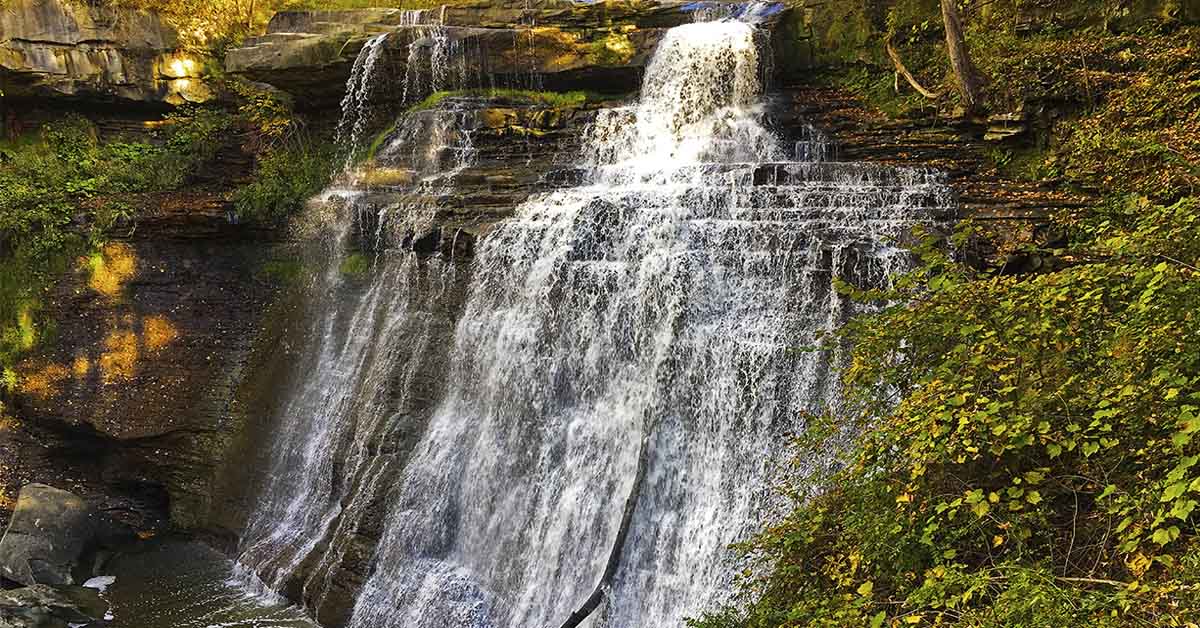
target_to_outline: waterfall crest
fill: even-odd
[[[436,404],[402,465],[365,454],[393,428],[382,393],[405,388],[394,380],[414,367],[395,348],[426,339],[438,291],[411,299],[412,281],[461,281],[404,252],[391,252],[369,287],[331,307],[314,352],[312,382],[292,401],[272,472],[294,477],[274,484],[250,530],[242,561],[278,590],[304,560],[334,560],[350,512],[381,498],[387,509],[371,569],[349,623],[358,628],[558,626],[588,597],[615,555],[617,562],[591,626],[670,626],[720,600],[732,571],[726,546],[749,535],[770,505],[773,473],[804,412],[837,405],[836,354],[802,350],[865,307],[845,300],[832,288],[836,277],[864,286],[881,286],[910,259],[894,241],[952,201],[937,175],[921,171],[792,159],[827,155],[825,139],[815,136],[789,152],[767,127],[756,28],[748,23],[724,19],[671,28],[656,50],[637,104],[599,112],[584,144],[582,185],[534,196],[482,241],[471,266],[465,303],[446,353],[447,373]],[[349,465],[334,469],[334,452],[348,452]],[[399,139],[387,151],[421,151]],[[634,509],[623,523],[627,499]]]

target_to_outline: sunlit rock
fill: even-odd
[[[0,12],[0,87],[6,97],[50,95],[102,100],[176,104],[207,102],[215,96],[205,79],[204,64],[200,58],[180,52],[177,33],[156,14],[57,0],[14,0]]]

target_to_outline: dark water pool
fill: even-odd
[[[198,542],[174,539],[148,541],[143,551],[122,555],[110,561],[104,570],[116,579],[103,594],[112,606],[113,628],[320,628],[299,609],[277,601],[267,601],[248,594],[231,582],[233,564],[227,557]]]

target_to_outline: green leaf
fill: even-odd
[[[857,592],[860,595],[864,597],[871,597],[873,590],[873,581],[867,581],[858,587]]]
[[[886,611],[880,611],[873,617],[871,621],[870,628],[882,628],[887,618]]]
[[[1167,502],[1172,501],[1185,493],[1188,489],[1189,483],[1185,481],[1180,481],[1168,486],[1163,492],[1160,498],[1160,502]]]
[[[1161,546],[1163,546],[1178,538],[1180,534],[1179,528],[1175,526],[1172,526],[1168,528],[1158,528],[1153,534],[1151,540]]]
[[[1180,499],[1175,502],[1172,510],[1169,516],[1182,520],[1186,520],[1191,513],[1195,510],[1197,503],[1195,500],[1190,500]]]

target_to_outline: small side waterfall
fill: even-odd
[[[268,475],[270,480],[243,534],[237,578],[248,588],[266,596],[289,589],[305,599],[321,600],[330,592],[334,570],[343,559],[391,459],[377,455],[381,446],[397,438],[394,415],[404,411],[435,333],[430,330],[452,324],[453,316],[442,311],[443,296],[463,281],[455,264],[384,249],[400,233],[418,231],[430,220],[429,199],[447,191],[454,175],[470,164],[474,155],[470,134],[456,111],[428,111],[402,117],[395,142],[381,149],[379,161],[401,160],[413,172],[408,204],[381,206],[353,187],[334,187],[324,192],[323,212],[310,218],[312,231],[322,233],[324,267],[308,288],[310,310],[317,313],[304,337],[307,347],[303,381],[286,397]],[[346,148],[348,169],[371,117],[371,91],[387,34],[371,38],[360,52],[349,78],[337,132],[339,144]],[[349,278],[341,267],[354,240],[376,251],[369,283]],[[403,22],[410,27],[423,25],[427,12],[405,11]],[[420,71],[405,79],[418,86]],[[418,55],[410,52],[410,63],[419,63]],[[371,233],[355,232],[372,225]]]
[[[370,122],[369,111],[372,87],[375,83],[375,72],[387,38],[387,34],[380,34],[368,40],[354,62],[341,105],[342,116],[336,131],[336,141],[339,146],[356,147],[361,143],[362,136]]]
[[[911,259],[895,240],[952,205],[948,190],[933,172],[821,161],[830,154],[828,139],[814,131],[789,148],[767,128],[755,25],[730,19],[677,26],[665,35],[647,69],[639,102],[598,113],[580,158],[583,184],[534,196],[481,242],[469,269],[394,249],[379,254],[367,285],[351,285],[332,261],[318,294],[307,378],[288,402],[263,503],[246,533],[241,562],[275,591],[305,573],[305,599],[324,595],[367,510],[383,504],[383,528],[349,624],[358,628],[557,628],[599,589],[604,600],[588,619],[590,627],[666,627],[719,601],[734,570],[726,546],[749,535],[771,505],[775,467],[804,413],[837,406],[836,354],[803,349],[866,307],[846,300],[832,288],[838,278],[863,286],[882,286]],[[403,159],[418,175],[413,188],[443,185],[470,160],[470,134],[453,109],[406,117],[380,159]],[[446,374],[404,457],[388,454],[412,402],[424,355],[443,354]],[[380,211],[356,192],[345,192],[334,251],[351,238],[352,213]],[[441,300],[457,286],[466,288],[461,312],[446,313]],[[387,209],[411,221],[419,206]],[[437,321],[455,325],[442,346]]]

